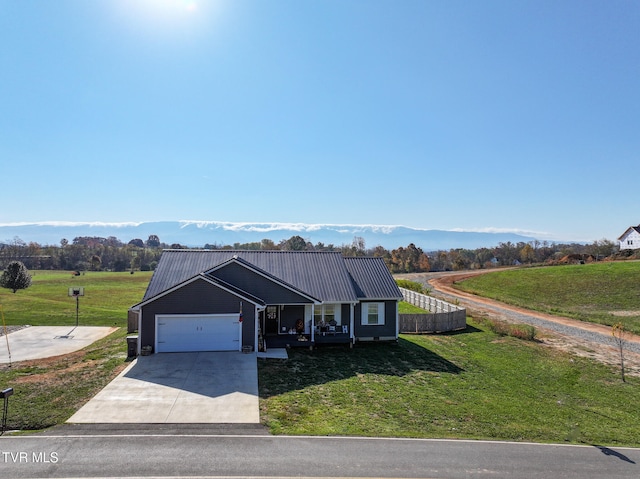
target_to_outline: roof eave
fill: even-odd
[[[212,285],[228,292],[259,307],[265,307],[266,303],[262,300],[238,288],[235,290],[230,289],[216,280],[209,278],[204,273],[198,273],[198,274],[151,297],[133,306],[129,309],[133,311],[139,311],[144,306],[193,282],[200,279],[205,281]]]

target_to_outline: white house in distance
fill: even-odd
[[[636,249],[640,249],[640,225],[636,226],[631,226],[618,238],[620,251],[621,250]]]

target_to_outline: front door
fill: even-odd
[[[267,335],[278,334],[279,324],[279,306],[267,306],[265,313],[265,334]]]

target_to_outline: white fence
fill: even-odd
[[[456,305],[413,291],[404,288],[400,288],[405,301],[430,312],[430,314],[400,314],[400,332],[407,333],[419,333],[442,332],[458,330],[466,328],[466,309]]]

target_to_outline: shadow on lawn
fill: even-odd
[[[343,346],[326,346],[310,351],[306,349],[289,349],[289,360],[259,360],[259,368],[260,397],[264,398],[307,387],[366,374],[394,376],[403,376],[416,371],[423,371],[437,373],[459,374],[463,369],[426,348],[404,339],[399,339],[398,343],[359,343],[353,349]]]
[[[438,336],[454,336],[463,334],[478,333],[483,332],[483,330],[477,328],[469,324],[468,323],[464,329],[461,329],[447,332],[437,333]]]

